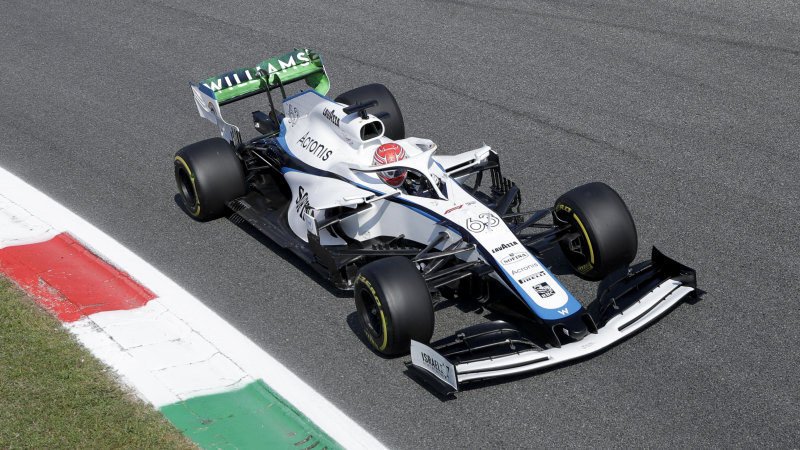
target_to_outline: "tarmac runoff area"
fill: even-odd
[[[348,448],[378,449],[384,446],[332,404],[242,334],[171,280],[107,235],[12,174],[0,168],[0,270],[30,294],[43,307],[56,315],[78,340],[118,374],[122,382],[159,410],[178,428],[201,447]]]

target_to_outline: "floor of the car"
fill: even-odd
[[[316,260],[307,243],[294,234],[289,227],[287,219],[288,203],[278,204],[256,191],[252,191],[244,196],[229,202],[228,206],[234,211],[233,221],[237,217],[245,221],[283,248],[290,250],[305,261],[310,263]]]

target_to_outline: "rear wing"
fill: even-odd
[[[304,79],[310,87],[322,95],[328,94],[329,86],[329,81],[325,72],[322,60],[319,55],[307,49],[298,49],[287,54],[266,60],[254,67],[241,69],[215,77],[209,78],[199,83],[213,91],[216,99],[222,105],[287,84]]]
[[[326,95],[330,86],[321,57],[308,49],[297,49],[292,52],[263,61],[255,67],[241,69],[210,78],[191,86],[199,114],[217,125],[223,138],[235,145],[241,142],[238,128],[224,121],[221,116],[219,107],[258,94],[280,88],[285,99],[284,85],[305,79],[306,84],[321,95]],[[272,107],[272,99],[270,95],[269,101]]]

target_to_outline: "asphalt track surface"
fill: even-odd
[[[800,182],[800,5],[795,1],[585,1],[516,2],[256,2],[252,1],[4,2],[0,22],[0,164],[110,234],[196,295],[392,448],[593,447],[796,447],[800,420],[798,234]],[[487,144],[500,151],[505,175],[521,186],[526,207],[549,206],[561,192],[593,179],[608,182],[625,198],[638,225],[641,260],[653,245],[697,269],[705,297],[695,304],[684,304],[643,332],[601,355],[560,369],[467,389],[454,400],[442,401],[404,374],[404,358],[382,359],[359,339],[352,299],[330,289],[288,253],[226,220],[196,224],[176,205],[171,156],[179,147],[214,135],[214,127],[198,116],[187,84],[281,54],[297,46],[310,47],[324,56],[334,95],[371,81],[389,85],[403,109],[409,134],[434,139],[447,154]],[[481,313],[448,306],[437,312],[436,337],[482,319]],[[264,106],[256,98],[222,111],[249,136],[248,112]],[[595,289],[566,274],[563,281],[581,299],[593,298]]]

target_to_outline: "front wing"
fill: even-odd
[[[662,316],[683,299],[697,295],[695,271],[671,261],[654,249],[654,262],[660,260],[671,266],[680,269],[673,277],[665,279],[609,320],[594,333],[588,335],[582,339],[557,347],[540,350],[528,349],[497,356],[462,362],[455,358],[449,359],[430,347],[419,342],[412,341],[410,370],[444,394],[451,394],[459,390],[459,383],[515,375],[540,370],[597,353],[617,343],[655,321]]]

